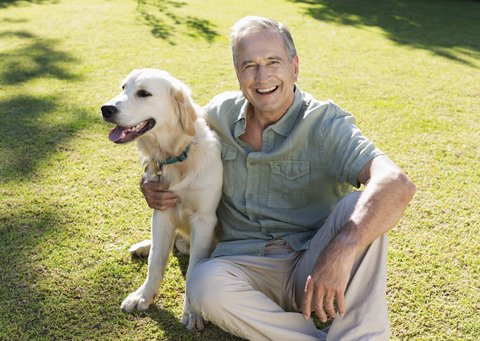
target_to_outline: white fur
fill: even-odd
[[[152,129],[136,139],[141,155],[142,163],[147,166],[146,177],[153,182],[158,178],[154,173],[156,166],[155,160],[160,160],[181,155],[188,144],[193,141],[185,161],[163,166],[163,174],[160,181],[168,185],[170,190],[180,197],[180,202],[164,211],[154,210],[152,220],[152,242],[146,241],[132,246],[131,253],[139,255],[149,254],[147,278],[142,286],[123,301],[121,308],[128,312],[147,309],[156,297],[177,232],[186,240],[181,251],[188,251],[188,241],[191,245],[189,266],[186,275],[187,279],[197,264],[210,256],[216,222],[216,209],[220,199],[223,173],[219,144],[214,134],[206,125],[201,108],[193,103],[190,97],[190,91],[182,82],[170,76],[167,72],[153,69],[134,70],[125,80],[122,92],[104,105],[117,108],[117,113],[105,120],[123,127],[131,127],[153,118],[157,122]],[[204,319],[191,309],[186,299],[182,321],[187,328],[199,330],[204,327]],[[139,95],[139,88],[146,91],[152,96],[144,97]]]

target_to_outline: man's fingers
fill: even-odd
[[[169,188],[165,185],[161,183],[158,183],[154,181],[145,181],[147,180],[143,181],[142,186],[147,192],[150,191],[167,191],[168,189]]]
[[[141,184],[141,189],[148,204],[150,208],[162,211],[178,203],[180,200],[173,191],[168,191],[168,187],[166,185],[152,181],[143,181]]]
[[[336,313],[334,305],[334,298],[336,298],[332,295],[330,294],[327,296],[325,296],[324,304],[325,310],[331,317],[336,317]],[[327,318],[325,315],[325,319],[324,321],[321,317],[322,322],[326,322]]]
[[[322,322],[326,322],[328,318],[327,314],[334,318],[338,314],[343,317],[345,314],[344,290],[337,290],[325,291],[320,287],[315,288],[313,280],[310,276],[307,279],[302,304],[302,312],[305,319],[308,320],[311,314],[312,301],[313,299],[313,307],[318,317]],[[334,308],[336,304],[337,310]]]
[[[302,306],[302,313],[305,320],[309,320],[311,313],[311,304],[314,292],[313,285],[313,281],[310,275],[307,279],[303,297]]]
[[[172,198],[174,199],[163,200],[159,200],[153,201],[151,206],[150,207],[157,210],[163,211],[179,202],[179,199],[177,198]]]
[[[340,316],[342,317],[344,316],[346,311],[345,306],[344,293],[342,292],[338,294],[336,299],[337,303],[337,309]]]
[[[327,321],[327,317],[326,313],[324,309],[324,299],[325,297],[323,293],[319,295],[318,291],[315,295],[314,302],[314,308],[316,312],[317,316],[322,322],[326,322]]]

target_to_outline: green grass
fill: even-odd
[[[236,339],[210,324],[204,332],[187,332],[180,323],[187,258],[173,254],[156,302],[146,312],[126,314],[119,310],[120,302],[143,282],[147,268],[146,260],[132,259],[128,252],[129,245],[148,237],[150,213],[136,185],[142,171],[135,145],[117,146],[108,141],[109,126],[102,122],[98,108],[117,93],[120,82],[133,68],[153,67],[166,70],[192,87],[194,100],[202,106],[220,92],[238,89],[228,48],[229,27],[246,14],[269,16],[287,23],[295,38],[300,57],[300,88],[322,99],[331,99],[356,115],[361,130],[406,171],[417,185],[417,193],[400,224],[389,233],[388,292],[392,340],[476,340],[480,334],[480,211],[478,207],[480,187],[480,20],[480,3],[471,1],[383,0],[223,1],[219,0],[159,1],[42,0],[32,1],[0,0],[0,340],[51,340],[55,339],[102,340],[232,340]]]

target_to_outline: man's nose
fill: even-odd
[[[269,80],[270,76],[270,73],[267,67],[263,66],[260,65],[257,69],[257,71],[255,79],[258,82],[263,83]]]

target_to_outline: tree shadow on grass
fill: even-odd
[[[0,84],[13,85],[22,83],[37,78],[52,78],[64,80],[80,80],[81,77],[72,73],[68,69],[69,65],[78,61],[68,53],[57,50],[55,46],[59,43],[57,40],[49,39],[43,39],[29,32],[24,31],[8,32],[0,32],[0,39],[22,39],[26,44],[21,44],[19,48],[13,49],[0,54],[3,66],[3,72],[0,73]]]
[[[0,0],[0,9],[2,8],[6,8],[10,6],[18,6],[22,4],[28,3],[35,4],[55,4],[59,2],[59,0],[21,0],[23,1],[17,0]]]
[[[1,148],[0,155],[2,162],[0,166],[0,181],[18,178],[26,178],[35,173],[40,162],[51,157],[55,153],[64,147],[65,142],[82,130],[96,123],[95,119],[88,115],[84,110],[76,108],[69,108],[69,112],[55,114],[62,106],[61,99],[51,95],[45,96],[20,95],[0,102],[0,115],[2,122],[0,129],[0,144]]]
[[[144,22],[151,27],[151,31],[154,36],[162,39],[168,42],[172,45],[175,45],[174,36],[179,33],[179,27],[184,26],[187,31],[187,35],[195,39],[200,38],[205,40],[210,43],[219,35],[215,30],[215,25],[207,20],[191,16],[187,16],[183,17],[175,13],[171,9],[184,7],[188,3],[166,0],[138,0],[137,12],[142,16]]]
[[[437,55],[474,67],[477,67],[469,61],[468,57],[480,58],[480,41],[479,37],[480,27],[480,3],[464,0],[439,1],[427,0],[397,0],[391,1],[371,0],[289,0],[294,2],[306,4],[305,13],[318,20],[325,22],[335,22],[344,25],[378,27],[382,29],[387,37],[398,44],[431,51]]]
[[[0,116],[2,123],[0,130],[0,156],[2,160],[0,167],[0,180],[27,176],[35,172],[39,162],[49,158],[66,141],[76,133],[94,123],[93,119],[81,109],[68,106],[64,101],[64,95],[56,94],[35,95],[21,92],[21,88],[17,89],[8,97],[3,96],[0,100]],[[0,54],[0,85],[10,86],[20,86],[25,83],[39,79],[65,80],[73,82],[80,81],[82,77],[70,72],[71,64],[77,61],[71,55],[56,48],[58,41],[47,39],[42,39],[31,33],[23,31],[15,32],[0,32],[0,39],[5,39],[7,44],[21,42],[17,46]]]
[[[48,332],[50,327],[41,324],[48,324],[48,321],[42,322],[44,316],[48,316],[47,310],[52,307],[44,302],[56,296],[42,288],[36,287],[52,269],[48,269],[43,266],[41,261],[44,248],[40,245],[48,240],[54,245],[56,238],[61,238],[62,228],[65,223],[62,212],[54,205],[47,209],[39,209],[33,205],[22,205],[21,203],[7,202],[6,212],[0,208],[0,256],[2,260],[0,267],[1,280],[0,285],[0,338],[25,339],[32,339],[32,329]],[[58,296],[58,289],[52,289]],[[56,232],[60,232],[57,237]]]

